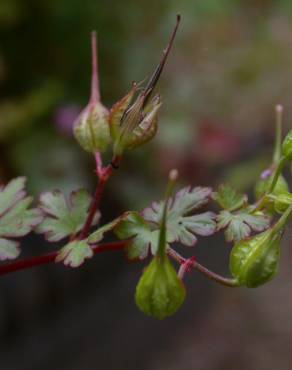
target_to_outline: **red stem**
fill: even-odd
[[[108,179],[108,177],[104,178],[100,178],[95,192],[93,200],[90,207],[87,219],[82,230],[80,234],[79,239],[84,239],[87,235],[89,231],[93,221],[95,215],[100,203],[101,198],[103,193],[104,187]],[[111,172],[112,171],[109,171],[109,176]]]
[[[2,276],[17,271],[31,268],[35,266],[39,266],[44,264],[48,264],[54,262],[57,255],[58,255],[59,251],[55,251],[40,256],[32,257],[0,265],[0,276]],[[92,247],[92,249],[95,254],[104,252],[105,251],[111,251],[124,249],[127,244],[127,241],[120,241],[116,242],[108,243],[97,245]]]

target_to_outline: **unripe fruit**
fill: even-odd
[[[235,244],[230,255],[230,270],[234,278],[237,278],[239,284],[250,288],[254,288],[267,282],[273,278],[277,271],[279,259],[280,249],[279,243],[282,235],[282,231],[275,233],[272,228],[249,239],[241,241]]]
[[[286,136],[283,142],[282,147],[282,152],[285,157],[290,160],[292,160],[292,130],[290,130],[288,134]]]
[[[83,149],[91,153],[104,152],[107,148],[111,140],[108,119],[109,111],[99,102],[93,103],[95,104],[89,103],[88,105],[81,113],[74,123],[74,134],[77,140]]]
[[[175,270],[166,256],[162,257],[156,255],[145,269],[140,279],[136,288],[135,300],[138,307],[146,314],[154,317],[158,319],[162,319],[175,313],[184,301],[186,293],[185,288],[181,280],[179,279]]]

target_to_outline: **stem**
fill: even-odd
[[[256,206],[252,211],[253,213],[262,209],[265,205],[267,200],[268,200],[268,196],[272,193],[277,183],[279,177],[287,160],[287,158],[285,157],[281,157],[277,163],[275,169],[275,170],[270,186],[268,190],[259,200],[256,204]]]
[[[211,271],[202,265],[200,264],[193,258],[192,259],[191,263],[188,263],[190,259],[187,259],[181,256],[181,255],[171,248],[167,248],[167,254],[172,258],[178,262],[181,266],[188,264],[188,268],[192,267],[192,268],[196,269],[205,276],[209,279],[215,281],[220,284],[225,286],[232,287],[238,287],[239,285],[236,279],[222,277],[222,276]]]
[[[93,221],[96,212],[99,207],[105,185],[110,177],[114,168],[118,168],[119,164],[121,160],[121,157],[114,157],[110,165],[104,168],[97,168],[99,180],[92,202],[90,206],[87,218],[79,237],[80,240],[84,239],[87,236]],[[97,154],[95,157],[97,163],[97,167],[101,166],[100,159]]]
[[[0,276],[6,275],[10,273],[31,268],[35,266],[38,266],[51,263],[55,261],[56,256],[58,255],[59,251],[55,251],[40,256],[27,258],[20,260],[15,261],[0,265]],[[117,242],[101,244],[92,247],[94,254],[101,253],[105,251],[123,250],[127,245],[127,241],[119,241]]]
[[[287,157],[281,157],[278,162],[277,165],[271,184],[267,192],[267,194],[272,193],[275,187],[279,177],[282,171],[287,159],[285,158]]]
[[[168,206],[171,195],[172,195],[174,186],[178,176],[178,170],[174,169],[170,171],[169,176],[167,187],[165,195],[165,199],[164,203],[163,212],[160,228],[158,247],[158,251],[157,252],[160,256],[162,258],[166,256],[166,226],[167,218]]]
[[[273,234],[277,234],[278,232],[282,230],[287,222],[288,219],[292,212],[292,205],[290,205],[281,216],[274,226],[273,225],[272,232]]]
[[[93,221],[95,215],[98,208],[99,207],[105,185],[110,176],[112,172],[112,167],[108,165],[107,170],[107,176],[103,177],[100,177],[94,196],[93,200],[90,206],[87,218],[79,237],[80,240],[84,239],[87,235],[89,231]]]
[[[275,108],[276,116],[275,136],[275,143],[273,159],[273,163],[276,164],[280,161],[281,156],[281,152],[282,132],[282,123],[283,109],[282,105],[277,104]]]
[[[222,277],[222,276],[211,271],[207,269],[207,268],[200,264],[196,261],[194,261],[193,267],[203,274],[204,275],[211,280],[215,281],[220,284],[229,287],[238,287],[239,285],[236,279]]]

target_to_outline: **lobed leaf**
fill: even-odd
[[[11,238],[18,238],[26,235],[37,225],[43,220],[42,213],[39,209],[28,209],[32,202],[32,197],[26,196],[25,186],[26,178],[22,177],[18,177],[18,178],[11,180],[7,185],[0,188],[0,260],[12,259],[16,258],[20,254],[19,243],[13,240],[8,240]]]
[[[212,199],[216,201],[222,208],[229,211],[233,211],[242,207],[247,203],[247,196],[244,194],[237,193],[235,189],[234,189],[230,186],[226,184],[223,184],[219,186],[218,191],[213,193],[212,195]]]
[[[217,226],[218,230],[226,228],[225,235],[227,241],[239,241],[248,237],[249,237],[252,231],[261,232],[268,228],[270,224],[270,217],[260,212],[253,214],[248,213],[248,208],[244,209],[246,210],[235,213],[232,213],[225,210],[220,212],[217,218]]]
[[[167,241],[170,242],[178,241],[187,246],[193,246],[197,241],[196,235],[206,236],[211,235],[216,231],[216,224],[214,220],[216,216],[213,212],[207,212],[195,215],[188,215],[207,203],[212,192],[211,188],[201,187],[192,188],[186,187],[179,191],[169,203],[167,222]],[[145,220],[154,224],[158,228],[161,221],[163,208],[163,202],[154,202],[151,207],[145,209],[142,214]]]
[[[159,230],[152,230],[150,226],[139,213],[135,212],[129,212],[127,216],[113,229],[115,233],[119,239],[124,239],[133,238],[126,250],[129,259],[135,259],[137,258],[142,259],[147,257],[150,248],[152,254],[155,254],[158,248]]]
[[[77,240],[70,242],[62,248],[61,249],[58,254],[55,260],[57,262],[62,262],[67,266],[74,268],[78,267],[84,263],[85,259],[89,259],[89,258],[93,257],[93,252],[91,248],[88,244],[86,240]]]
[[[112,230],[126,218],[128,217],[128,215],[132,212],[126,212],[116,219],[106,224],[99,228],[88,237],[88,242],[91,244],[97,243],[101,241],[104,237],[104,234]]]
[[[64,195],[64,194],[59,191],[49,192],[43,193],[40,198],[40,208],[44,213],[45,217],[42,223],[37,227],[36,231],[39,233],[43,233],[48,241],[53,242],[59,241],[71,235],[78,233],[82,228],[88,216],[88,210],[92,199],[86,190],[82,189],[71,193],[68,203]],[[93,224],[97,224],[101,215],[97,211]]]

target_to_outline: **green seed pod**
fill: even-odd
[[[109,122],[109,112],[102,104],[100,100],[99,84],[97,62],[96,39],[96,33],[92,31],[91,37],[92,59],[91,95],[89,102],[85,109],[80,114],[74,123],[74,136],[84,150],[94,154],[97,152],[104,152],[107,148],[111,140]]]
[[[292,194],[288,192],[282,192],[281,194],[277,195],[277,196],[274,201],[274,206],[276,211],[281,214],[285,212],[288,207],[292,204]]]
[[[250,288],[254,288],[267,282],[273,278],[277,271],[280,251],[279,247],[280,247],[279,243],[282,235],[282,231],[274,232],[273,228],[266,231],[246,240],[243,240],[235,244],[230,255],[230,270],[233,277],[237,279],[239,284]]]
[[[254,191],[256,200],[260,199],[268,190],[271,184],[273,178],[273,174],[272,174],[267,178],[258,180],[256,183]],[[272,193],[272,195],[277,196],[283,193],[285,193],[289,192],[289,189],[288,184],[284,177],[281,174],[278,179],[274,189]],[[274,214],[276,210],[278,212],[279,211],[275,209],[274,200],[270,199],[270,200],[267,205],[267,209],[270,213]]]
[[[99,102],[93,104],[89,103],[89,104],[81,113],[77,119],[74,124],[74,133],[75,137],[83,149],[91,153],[104,152],[107,148],[111,140],[108,119],[108,110]]]
[[[254,193],[255,193],[255,197],[257,200],[261,198],[268,190],[271,184],[273,176],[272,175],[265,179],[261,179],[256,182]],[[288,183],[282,175],[280,175],[273,191],[273,195],[278,195],[285,192],[289,191]]]
[[[156,255],[145,269],[140,279],[136,288],[135,300],[138,307],[146,314],[154,317],[158,319],[162,319],[175,313],[183,303],[186,295],[185,288],[181,280],[179,279],[175,270],[166,256],[162,257]]]
[[[290,130],[286,136],[283,142],[282,147],[282,152],[285,157],[290,160],[292,160],[292,130]]]

